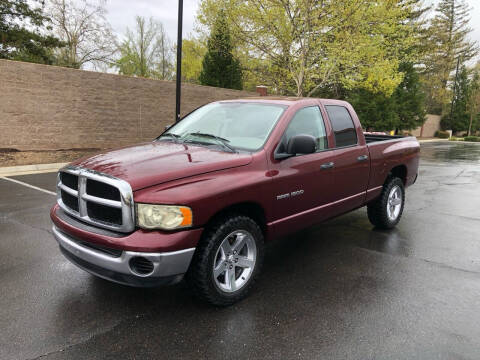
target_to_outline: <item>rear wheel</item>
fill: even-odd
[[[371,223],[375,226],[382,229],[391,229],[399,222],[403,212],[405,197],[405,191],[403,182],[400,178],[392,177],[384,185],[381,195],[374,201],[367,205],[368,217]]]
[[[230,305],[246,297],[259,274],[263,260],[263,234],[257,223],[249,217],[238,214],[233,214],[224,217],[215,222],[206,232],[199,244],[195,253],[189,270],[187,274],[187,280],[197,297],[213,305],[222,306]]]

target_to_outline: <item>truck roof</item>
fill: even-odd
[[[330,99],[317,98],[295,97],[270,96],[264,97],[266,96],[261,96],[257,97],[251,97],[235,99],[217,101],[220,102],[258,102],[265,103],[278,104],[290,106],[294,104],[305,102],[306,103],[312,100],[318,100],[323,103],[327,102],[331,104],[337,103],[343,105],[348,104],[346,101]]]

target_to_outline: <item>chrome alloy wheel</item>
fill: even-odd
[[[255,241],[252,235],[248,232],[244,230],[239,230],[231,233],[225,237],[217,251],[214,259],[213,270],[213,277],[218,288],[225,292],[231,293],[237,291],[247,283],[253,272],[256,261],[257,253],[257,249]]]
[[[398,217],[400,213],[402,205],[402,191],[400,187],[398,186],[394,186],[391,190],[388,196],[387,207],[387,214],[389,218],[390,221],[395,221]]]

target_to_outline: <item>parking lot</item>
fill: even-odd
[[[55,173],[18,176],[11,178],[24,184],[0,178],[0,359],[64,359],[109,358],[148,359],[191,358],[334,359],[479,359],[480,353],[480,144],[445,142],[429,142],[422,145],[420,174],[417,183],[409,189],[403,217],[396,229],[387,232],[373,229],[362,209],[269,244],[263,273],[250,297],[231,307],[221,309],[202,304],[192,297],[185,283],[157,289],[130,288],[95,278],[72,265],[62,256],[52,235],[49,210],[55,200]]]

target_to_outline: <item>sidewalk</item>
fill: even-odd
[[[50,164],[44,164],[26,165],[6,167],[0,167],[0,177],[5,177],[12,176],[33,174],[42,173],[55,172],[62,167],[69,163],[52,163]]]

